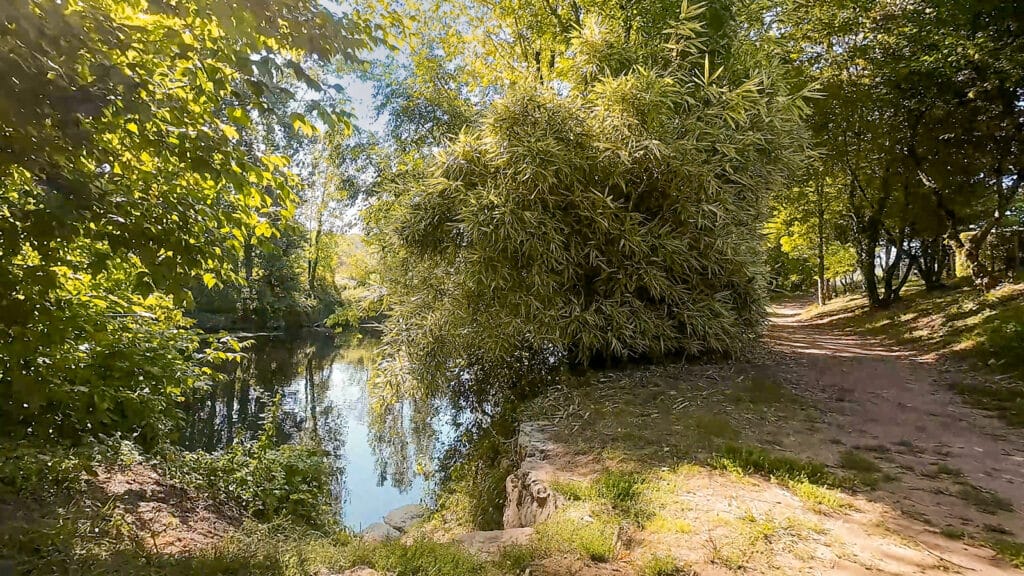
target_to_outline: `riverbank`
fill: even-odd
[[[367,539],[331,524],[301,521],[273,495],[298,496],[309,479],[294,475],[287,484],[266,484],[237,492],[269,500],[243,510],[229,498],[211,497],[211,484],[237,476],[224,472],[205,485],[187,482],[188,475],[119,454],[95,475],[47,458],[47,477],[58,471],[68,484],[5,502],[0,532],[7,559],[24,573],[328,575],[363,566],[394,575],[596,575],[869,574],[1017,574],[1024,566],[1024,517],[1018,503],[1024,501],[1024,433],[963,402],[953,383],[979,384],[990,378],[818,322],[800,306],[777,306],[764,350],[740,363],[662,366],[592,373],[553,389],[522,407],[517,422],[503,421],[480,433],[458,460],[440,465],[449,474],[433,514],[394,539]],[[253,457],[250,462],[270,462],[262,471],[240,471],[237,477],[275,478],[275,470],[289,469],[280,458]],[[273,513],[256,513],[274,501]]]

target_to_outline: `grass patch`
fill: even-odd
[[[1008,539],[996,538],[985,540],[985,544],[997,552],[998,555],[1006,560],[1015,567],[1020,569],[1024,569],[1024,543]]]
[[[945,537],[955,540],[962,540],[966,537],[966,533],[964,529],[958,527],[950,526],[945,526],[940,530],[940,534]]]
[[[769,515],[758,515],[750,511],[730,522],[729,536],[725,539],[709,541],[709,555],[712,562],[723,566],[731,570],[740,570],[748,567],[766,565],[774,555],[774,548],[788,546],[790,543],[804,541],[813,534],[820,534],[824,532],[823,528],[807,521],[791,517],[779,519]]]
[[[503,548],[500,552],[496,562],[497,568],[504,574],[522,574],[537,558],[537,552],[536,547],[529,545],[511,545]]]
[[[373,544],[357,544],[345,563],[353,566],[364,565],[395,576],[419,576],[432,574],[448,576],[475,576],[495,572],[486,562],[459,546],[447,543],[440,543],[429,540],[419,540],[408,543],[389,541]]]
[[[648,483],[648,476],[634,471],[625,471],[609,470],[598,475],[592,484],[595,495],[609,504],[615,512],[623,517],[641,525],[653,515],[646,494]]]
[[[876,474],[881,473],[882,469],[878,463],[871,458],[859,452],[852,450],[846,450],[840,454],[839,465],[843,468],[854,472]]]
[[[551,483],[551,489],[564,496],[567,500],[577,502],[590,502],[600,505],[606,505],[617,515],[641,526],[653,516],[648,496],[649,478],[646,474],[629,470],[607,470],[600,473],[590,483],[577,481]]]
[[[853,506],[848,499],[834,489],[814,484],[804,480],[789,483],[790,491],[811,508],[820,513],[825,512],[840,512],[853,509]]]
[[[1024,383],[996,383],[961,383],[954,386],[955,391],[971,406],[994,413],[1002,420],[1013,427],[1024,428]]]
[[[1014,510],[1013,503],[1008,499],[994,492],[982,489],[972,484],[964,482],[959,485],[955,493],[957,497],[969,503],[980,511],[989,514],[995,514],[999,512],[1010,512]]]
[[[733,445],[726,445],[709,461],[712,467],[733,472],[762,475],[772,479],[789,483],[797,483],[804,482],[820,486],[835,488],[850,488],[854,483],[852,479],[833,474],[824,463],[811,460],[804,460],[789,456],[772,453],[758,447]]]
[[[688,521],[681,519],[668,517],[661,514],[657,514],[644,526],[644,530],[651,533],[670,534],[687,534],[693,531],[693,526]]]
[[[848,470],[859,485],[873,489],[878,487],[883,482],[895,480],[895,476],[883,471],[882,467],[872,458],[860,452],[853,450],[846,450],[840,454],[839,465],[843,469]]]
[[[587,514],[584,506],[575,505],[564,507],[552,517],[536,526],[534,541],[537,550],[543,555],[574,554],[587,559],[599,562],[608,562],[615,558],[619,523],[613,516],[606,514]]]
[[[641,566],[639,572],[640,576],[690,576],[695,574],[695,572],[677,562],[674,558],[664,555],[653,555],[645,560]]]
[[[736,387],[730,391],[728,397],[737,403],[743,403],[754,406],[770,406],[794,399],[795,395],[776,380],[758,376],[752,376],[738,383]]]
[[[734,441],[739,439],[740,433],[733,425],[727,416],[716,414],[709,414],[697,414],[688,420],[688,424],[694,434],[711,438]]]

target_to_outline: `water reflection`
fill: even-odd
[[[453,436],[455,416],[432,401],[375,397],[367,382],[373,360],[372,345],[339,347],[330,335],[308,334],[301,337],[261,337],[247,350],[248,358],[233,366],[228,380],[189,407],[190,416],[183,435],[183,445],[190,449],[214,451],[238,441],[250,441],[258,436],[276,396],[282,396],[277,439],[280,443],[312,441],[325,447],[336,469],[335,490],[344,524],[356,529],[377,521],[394,507],[422,501],[441,449]]]

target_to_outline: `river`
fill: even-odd
[[[263,336],[254,338],[245,360],[228,368],[229,379],[190,405],[182,445],[191,450],[215,451],[237,441],[253,440],[259,434],[276,398],[280,397],[278,443],[317,441],[325,447],[335,471],[334,492],[342,522],[355,531],[380,520],[389,511],[404,504],[419,503],[429,496],[435,465],[443,449],[452,442],[457,428],[454,415],[437,405],[424,405],[406,400],[377,404],[367,378],[374,360],[372,344],[339,346],[329,334],[305,333],[298,336]]]

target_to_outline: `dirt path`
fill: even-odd
[[[999,535],[1020,540],[1024,537],[1024,431],[1009,428],[986,413],[965,406],[949,385],[979,376],[941,365],[933,357],[920,357],[862,337],[839,333],[827,327],[801,318],[802,307],[796,303],[775,307],[768,335],[772,348],[782,353],[790,381],[800,395],[814,400],[821,411],[830,442],[874,453],[898,477],[876,493],[878,498],[912,516],[937,526]]]

